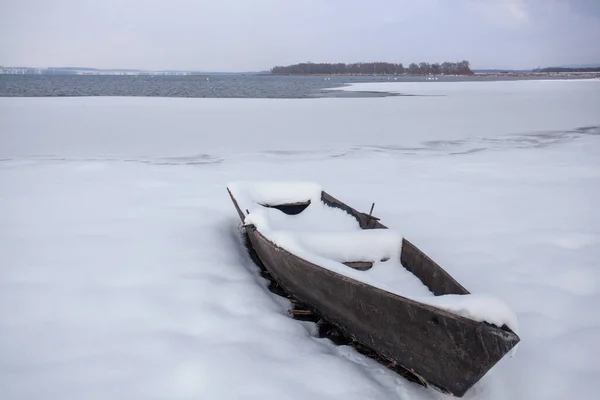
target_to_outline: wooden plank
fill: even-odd
[[[420,279],[436,296],[448,294],[468,294],[470,293],[449,274],[435,262],[408,240],[403,237],[401,253],[401,262],[404,267]]]
[[[344,210],[345,211],[352,216],[357,220],[361,229],[387,229],[387,227],[380,223],[378,218],[371,216],[368,214],[360,212],[356,210],[337,199],[327,193],[323,191],[322,194],[321,199],[326,205]]]
[[[369,262],[360,261],[356,262],[344,262],[343,264],[349,267],[357,270],[364,271],[368,270],[373,267],[373,262]]]
[[[235,198],[232,194],[228,187],[227,190],[232,201],[237,212],[240,217],[241,221],[244,222],[245,218],[245,216],[240,207],[240,206]]]

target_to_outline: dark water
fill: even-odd
[[[171,97],[230,98],[292,98],[385,96],[385,93],[326,92],[321,89],[340,87],[347,83],[368,82],[384,82],[395,81],[395,77],[375,76],[358,76],[354,77],[291,76],[233,75],[201,76],[101,76],[79,75],[0,75],[0,97],[49,97],[64,96],[126,96]],[[442,81],[461,81],[506,80],[525,79],[514,77],[476,77],[441,77],[430,84]],[[425,77],[415,76],[398,77],[396,81],[425,81]]]

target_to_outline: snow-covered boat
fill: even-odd
[[[252,247],[275,281],[293,297],[313,309],[353,339],[415,375],[424,383],[460,398],[520,341],[516,331],[516,317],[502,301],[488,296],[471,294],[449,274],[414,245],[371,215],[355,210],[327,193],[317,184],[302,182],[239,182],[228,185],[228,191],[245,229]]]

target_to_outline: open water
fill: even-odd
[[[171,97],[228,98],[290,98],[386,96],[386,93],[358,93],[335,91],[327,91],[327,89],[343,86],[348,83],[366,82],[411,81],[426,81],[425,77],[415,76],[390,77],[384,76],[278,76],[256,75],[169,76],[71,75],[0,75],[0,97],[47,97],[70,96],[126,96]],[[526,79],[517,77],[490,77],[486,76],[458,77],[446,76],[429,82],[433,84],[443,81],[470,81]]]

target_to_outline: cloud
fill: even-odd
[[[491,24],[517,27],[523,24],[530,22],[530,18],[527,5],[524,0],[471,0],[467,2],[467,7],[471,9],[476,13],[478,17],[483,18],[486,22]]]
[[[127,68],[215,70],[242,71],[267,69],[271,66],[306,61],[358,61],[381,60],[397,62],[439,61],[469,59],[475,67],[525,68],[557,64],[591,63],[600,61],[600,9],[598,0],[372,0],[307,0],[300,2],[269,0],[127,0],[4,0],[0,14],[0,65],[120,67]]]
[[[507,0],[504,4],[507,10],[514,20],[520,23],[524,23],[529,22],[529,16],[526,10],[526,8],[523,0]]]

